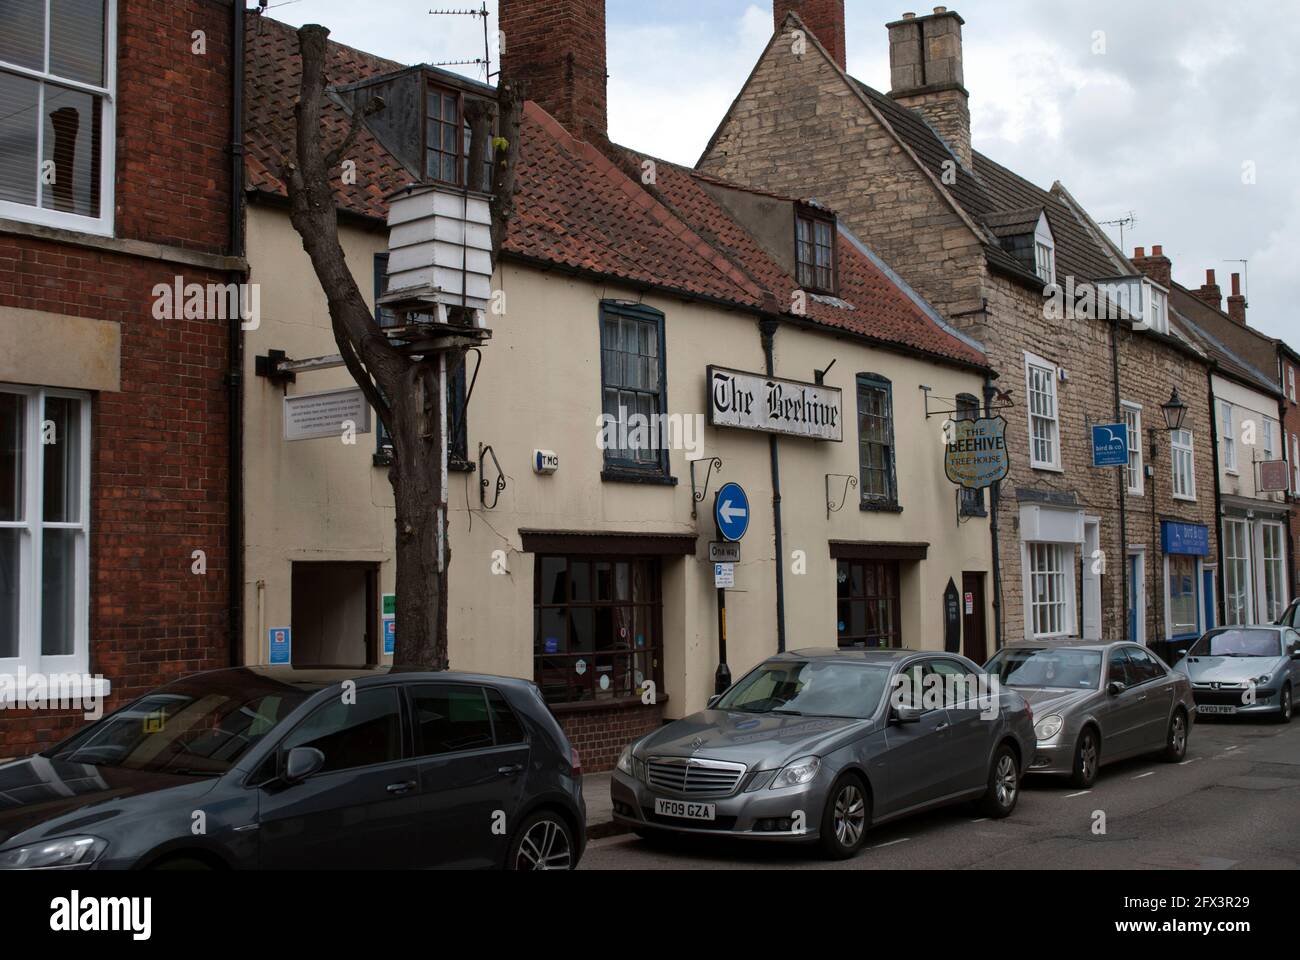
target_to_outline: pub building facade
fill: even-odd
[[[573,29],[544,31],[526,1],[501,4],[512,56],[536,69],[522,127],[517,212],[491,281],[506,309],[489,317],[493,338],[452,377],[448,515],[450,660],[452,668],[535,679],[591,770],[608,769],[628,739],[705,706],[719,666],[719,581],[726,588],[727,664],[734,678],[780,650],[839,646],[961,650],[979,661],[992,654],[990,531],[985,492],[958,488],[944,470],[951,422],[979,418],[993,379],[980,344],[951,325],[817,201],[749,190],[612,145],[604,133],[604,24],[589,17],[593,4],[572,0],[545,5]],[[325,301],[291,227],[270,162],[284,148],[290,100],[269,93],[296,89],[294,31],[267,18],[248,36],[248,249],[253,281],[261,283],[262,323],[246,338],[246,662],[268,662],[271,631],[288,631],[293,663],[387,661],[385,599],[394,592],[393,513],[382,435],[352,444],[333,438],[284,440],[285,400],[349,388],[344,372],[300,373],[292,383],[255,375],[257,357],[306,359],[335,353]],[[359,285],[376,300],[387,283],[387,197],[436,170],[455,188],[465,169],[453,137],[450,163],[395,154],[368,130],[357,142],[358,183],[339,188],[340,237]],[[486,91],[435,67],[416,69],[427,122],[460,124],[464,100]],[[709,558],[721,485],[737,484],[748,496],[739,562],[720,571]],[[332,44],[330,83],[386,82],[406,67]],[[576,102],[546,80],[545,67],[574,56],[583,89]]]

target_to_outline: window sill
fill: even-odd
[[[644,704],[640,697],[633,697],[601,701],[585,701],[566,703],[547,703],[548,707],[553,714],[557,715],[589,713],[605,710],[628,710],[640,707],[653,707],[663,705],[669,701],[668,695],[660,694],[653,704]]]
[[[679,485],[678,479],[658,471],[639,471],[631,468],[607,467],[600,473],[602,482],[638,484],[675,487]]]
[[[904,508],[897,503],[881,502],[861,501],[858,508],[863,512],[878,513],[901,514],[904,512]]]
[[[1182,496],[1175,494],[1171,498],[1177,501],[1188,503],[1196,503],[1198,499],[1194,496]]]
[[[476,472],[477,468],[475,464],[465,460],[453,459],[448,461],[448,468],[449,472],[471,474]]]
[[[1067,471],[1061,466],[1052,464],[1031,463],[1031,469],[1037,471],[1063,474]]]
[[[964,518],[989,518],[989,513],[986,509],[980,508],[982,509],[962,509],[960,512],[960,516]]]

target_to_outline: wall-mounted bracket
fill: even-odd
[[[846,504],[850,489],[856,488],[858,484],[857,478],[850,475],[841,475],[829,474],[825,476],[827,511],[827,519],[829,520],[832,514],[840,512]],[[845,480],[838,505],[832,497],[832,481]]]
[[[478,463],[480,478],[480,500],[483,507],[488,510],[495,510],[500,496],[507,486],[506,478],[493,449],[490,445],[484,445],[480,443]],[[487,504],[487,490],[492,484],[485,471],[485,462],[490,458],[497,472],[497,477],[495,483],[495,493],[491,504]]]
[[[690,469],[692,493],[692,505],[691,514],[693,519],[698,517],[698,506],[706,497],[712,472],[716,468],[720,473],[723,468],[723,461],[717,457],[710,457],[692,461],[689,465]],[[703,463],[709,464],[702,487],[697,487],[696,472],[696,466]]]

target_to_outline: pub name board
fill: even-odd
[[[826,386],[765,376],[712,366],[707,369],[709,415],[712,426],[751,430],[835,442],[843,441],[843,409],[842,390]]]

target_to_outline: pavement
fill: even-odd
[[[584,774],[583,781],[583,792],[587,816],[586,820],[588,841],[629,833],[631,829],[621,824],[616,824],[613,818],[612,803],[610,791],[611,772]]]
[[[1300,869],[1300,723],[1283,726],[1237,718],[1196,722],[1184,763],[1168,764],[1144,757],[1104,767],[1092,791],[1080,791],[1054,779],[1027,777],[1015,814],[1000,822],[981,818],[967,806],[954,806],[881,826],[869,834],[867,848],[852,860],[830,863],[803,847],[693,837],[651,842],[622,833],[594,833],[579,869],[591,870],[746,869],[750,870],[1023,869],[1221,870],[1240,869]],[[590,775],[584,784],[589,815],[608,806],[608,775]]]

